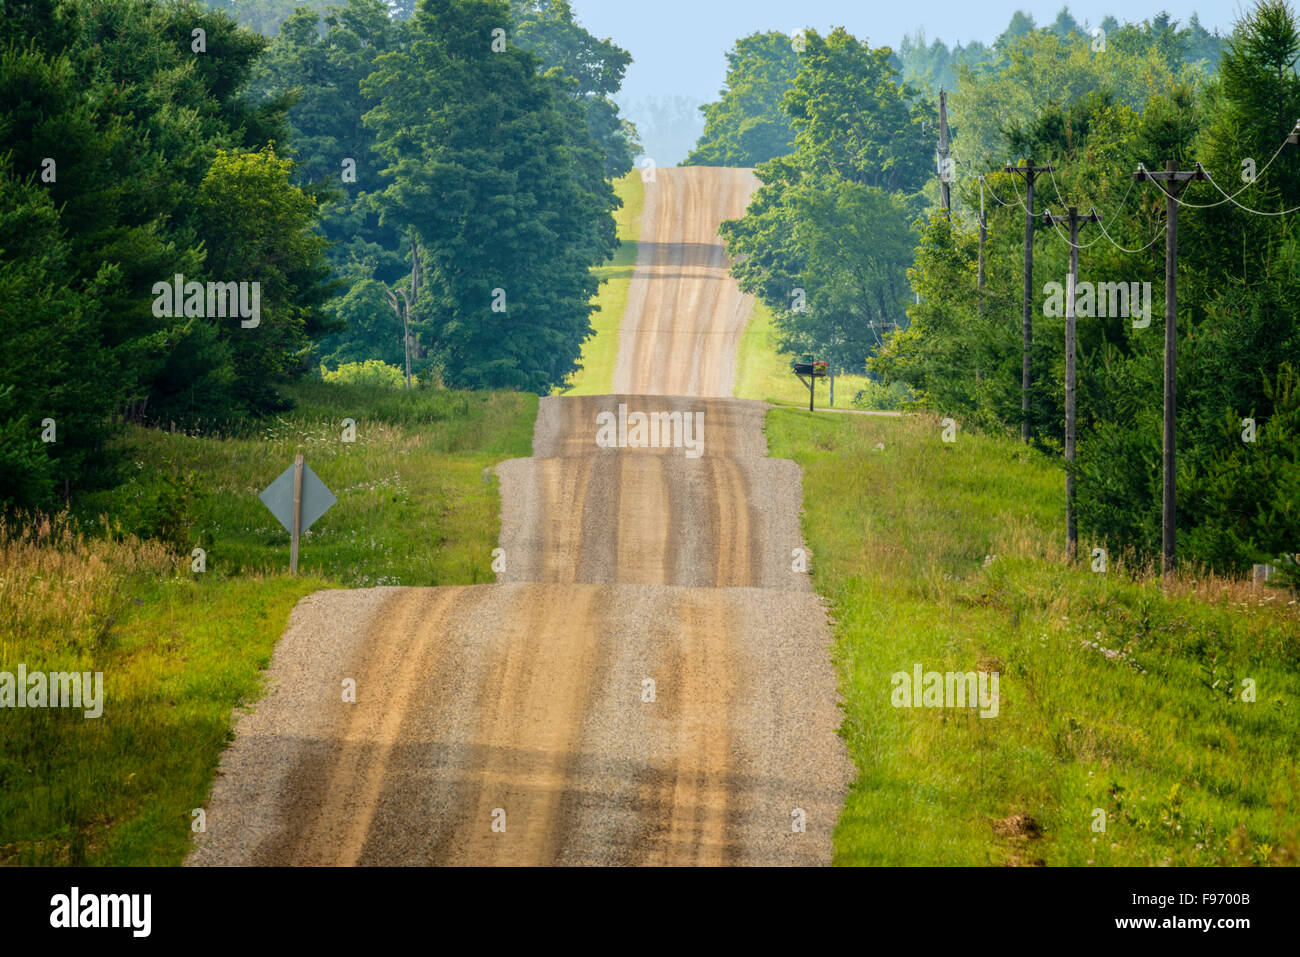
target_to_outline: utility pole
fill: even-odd
[[[1164,172],[1150,172],[1140,165],[1133,178],[1138,181],[1152,180],[1158,182],[1166,197],[1165,324],[1164,371],[1162,526],[1162,574],[1166,579],[1174,573],[1176,561],[1176,502],[1175,449],[1177,325],[1177,197],[1190,181],[1209,179],[1200,164],[1193,171],[1178,171],[1173,160],[1168,160]]]
[[[1056,171],[1052,165],[1035,166],[1031,157],[1024,166],[1005,166],[1004,172],[1021,174],[1025,177],[1027,188],[1025,230],[1024,263],[1023,340],[1022,375],[1022,441],[1028,445],[1030,438],[1030,391],[1032,383],[1031,348],[1032,344],[1032,307],[1033,291],[1032,274],[1033,264],[1034,190],[1036,177],[1045,172],[1050,173]]]
[[[980,201],[979,234],[978,268],[977,275],[978,300],[977,307],[980,315],[984,314],[985,306],[984,290],[985,286],[985,247],[987,235],[987,223],[985,211],[985,180],[982,173],[980,179]]]
[[[1074,468],[1076,441],[1077,388],[1075,291],[1078,283],[1078,227],[1081,222],[1101,222],[1100,217],[1092,209],[1087,216],[1079,216],[1077,207],[1070,206],[1066,216],[1053,217],[1050,212],[1043,215],[1048,224],[1068,223],[1070,242],[1070,266],[1066,289],[1065,356],[1065,449],[1066,471],[1066,520],[1068,560],[1073,564],[1077,558],[1077,519],[1075,507],[1076,494]]]
[[[939,94],[939,145],[938,150],[941,200],[947,218],[951,220],[950,172],[951,168],[946,109],[946,92],[941,88]]]

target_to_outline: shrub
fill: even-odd
[[[912,395],[912,390],[900,381],[887,385],[869,379],[861,390],[855,393],[852,403],[853,407],[861,410],[884,411],[898,411]]]
[[[321,365],[321,375],[324,382],[348,385],[356,385],[381,388],[405,388],[405,373],[400,367],[388,364],[380,360],[371,359],[361,362],[345,363],[333,371],[327,370],[325,366]],[[412,376],[412,386],[418,385],[416,377]]]

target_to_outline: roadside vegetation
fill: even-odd
[[[0,524],[0,671],[103,671],[104,713],[94,720],[73,709],[0,709],[0,864],[172,865],[181,862],[189,844],[192,809],[201,807],[238,708],[260,697],[264,669],[298,599],[324,587],[379,585],[463,585],[493,580],[490,566],[500,521],[496,482],[485,469],[506,458],[529,455],[537,397],[524,394],[403,391],[314,383],[290,390],[298,406],[273,420],[251,424],[246,434],[219,436],[130,428],[121,440],[134,474],[114,491],[85,496],[73,515]],[[299,453],[338,497],[338,503],[303,537],[299,578],[287,576],[288,535],[256,497]],[[356,443],[341,442],[343,418],[356,421]],[[194,546],[206,550],[206,572],[192,572]]]
[[[393,10],[380,0],[351,0],[286,9],[279,0],[203,4],[195,0],[35,0],[5,7],[0,32],[0,335],[9,346],[0,355],[0,512],[50,512],[122,481],[122,422],[220,435],[249,421],[272,422],[285,411],[280,391],[328,369],[376,360],[432,382],[460,390],[549,392],[574,372],[590,327],[601,267],[617,250],[615,181],[631,170],[637,135],[613,105],[631,54],[586,32],[560,0],[446,0]],[[232,14],[277,35],[261,36],[237,23]]]
[[[749,322],[739,344],[735,393],[738,398],[756,399],[778,405],[807,408],[808,390],[794,375],[791,369],[792,356],[780,353],[779,332],[773,325],[771,309],[760,301],[755,301]],[[835,408],[897,409],[901,394],[892,393],[863,375],[837,374],[835,381]],[[829,382],[819,379],[816,392],[816,403],[819,408],[829,405]]]
[[[898,51],[837,31],[746,37],[731,52],[724,98],[704,109],[710,121],[698,152],[733,163],[755,162],[760,184],[744,215],[721,226],[738,283],[766,306],[780,353],[808,354],[886,385],[863,389],[860,407],[907,407],[960,419],[967,430],[1020,430],[1039,449],[1062,460],[1066,415],[1064,311],[1050,290],[1064,288],[1070,260],[1068,234],[1044,222],[1036,232],[1031,302],[1024,303],[1025,182],[1006,163],[1048,164],[1032,212],[1094,209],[1102,221],[1082,226],[1078,282],[1076,478],[1079,527],[1117,552],[1160,553],[1164,266],[1164,196],[1150,183],[1134,182],[1135,170],[1201,167],[1212,179],[1189,184],[1179,232],[1178,554],[1227,575],[1246,575],[1254,564],[1287,565],[1300,539],[1300,371],[1300,325],[1296,317],[1300,155],[1287,141],[1300,113],[1300,21],[1288,0],[1256,0],[1241,10],[1229,35],[1209,34],[1194,16],[1183,25],[1165,14],[1127,25],[1107,16],[1095,29],[1062,13],[1041,28],[1020,12],[991,46],[906,43]],[[806,406],[806,397],[780,368],[769,385],[751,361],[743,367],[741,392]],[[938,87],[945,87],[950,156],[938,156]],[[749,130],[791,134],[781,153],[779,138],[751,143]],[[1027,305],[1035,328],[1022,327]],[[1140,302],[1117,292],[1140,290]]]
[[[629,288],[636,264],[644,203],[644,187],[639,170],[634,170],[615,182],[615,193],[624,205],[615,214],[619,247],[609,262],[592,270],[601,283],[595,302],[599,310],[592,315],[593,336],[584,342],[578,369],[563,386],[556,390],[557,394],[574,396],[607,394],[611,392],[619,345],[621,323],[625,313]]]
[[[1077,567],[1064,561],[1063,474],[1050,458],[1007,437],[958,433],[954,444],[943,443],[937,417],[879,418],[774,410],[767,419],[771,455],[797,460],[804,472],[804,524],[816,588],[830,600],[836,636],[834,654],[846,710],[842,733],[858,771],[834,839],[836,864],[1276,865],[1300,863],[1300,776],[1293,759],[1300,726],[1300,606],[1295,593],[1185,569],[1166,589],[1149,568],[1110,554],[1105,574],[1092,571],[1091,544],[1083,539]],[[967,708],[893,708],[891,677],[920,664],[925,671],[1000,672],[999,714],[986,718]]]

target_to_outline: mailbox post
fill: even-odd
[[[814,401],[815,397],[815,383],[818,378],[826,377],[828,373],[828,363],[824,361],[814,361],[811,356],[805,356],[806,362],[797,362],[792,365],[794,373],[810,392],[809,411],[815,411]]]

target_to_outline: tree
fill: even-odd
[[[0,335],[7,346],[0,353],[0,507],[49,508],[67,484],[95,474],[97,449],[112,435],[112,425],[102,410],[120,402],[122,394],[110,360],[95,335],[101,312],[96,296],[112,278],[112,267],[106,267],[102,276],[89,282],[69,281],[71,247],[60,232],[58,213],[46,190],[28,181],[16,180],[0,169]]]
[[[694,150],[682,165],[754,167],[776,157],[788,154],[793,148],[794,133],[788,116],[782,109],[782,100],[792,86],[799,67],[799,59],[790,36],[779,32],[754,33],[738,41],[727,55],[728,67],[726,82],[719,101],[701,107],[705,120],[705,129]]]
[[[873,49],[839,28],[824,38],[812,30],[806,34],[807,49],[792,89],[787,94],[783,104],[796,131],[796,150],[809,170],[831,172],[859,184],[876,186],[891,191],[913,192],[919,189],[933,168],[931,156],[917,145],[930,140],[923,139],[922,125],[935,119],[927,106],[912,103],[913,93],[901,84],[888,47]]]
[[[222,341],[229,345],[236,377],[235,392],[250,408],[275,409],[280,403],[273,386],[306,371],[311,342],[334,328],[329,316],[318,308],[328,296],[328,268],[323,255],[325,241],[311,230],[316,221],[316,200],[291,184],[292,161],[278,158],[269,147],[257,153],[218,152],[199,187],[197,221],[207,250],[206,269],[217,282],[257,282],[260,287],[260,315],[257,326],[245,329],[242,322],[215,320]]]
[[[1300,298],[1300,244],[1292,218],[1249,214],[1221,196],[1230,191],[1244,207],[1276,214],[1300,204],[1300,154],[1278,149],[1300,113],[1300,27],[1286,2],[1263,0],[1236,25],[1216,78],[1206,83],[1183,44],[1197,35],[1163,15],[1140,27],[1106,23],[1108,48],[1094,55],[1087,45],[1037,31],[1007,45],[999,68],[982,76],[964,74],[954,105],[959,156],[979,169],[1019,153],[1056,166],[1038,206],[1097,208],[1115,245],[1093,232],[1082,255],[1082,283],[1150,283],[1153,322],[1145,326],[1134,309],[1121,318],[1086,316],[1079,321],[1078,515],[1082,531],[1115,553],[1128,552],[1140,559],[1157,554],[1161,537],[1160,505],[1163,348],[1159,306],[1163,293],[1163,195],[1135,191],[1131,174],[1139,162],[1152,169],[1172,158],[1183,169],[1200,158],[1218,186],[1192,184],[1179,215],[1178,554],[1220,572],[1239,573],[1293,548],[1299,534],[1295,357],[1300,351],[1300,325],[1290,304]],[[968,219],[932,220],[925,230],[910,279],[921,300],[908,307],[911,327],[891,337],[869,367],[913,387],[926,407],[962,415],[964,425],[999,430],[1018,423],[1019,335],[1023,214],[1008,176],[990,172],[987,189],[1009,205],[990,207],[986,250],[987,286],[982,305],[974,298],[975,230]],[[1061,429],[1061,327],[1050,322],[1034,342],[1035,427],[1047,452],[1058,449]],[[1068,248],[1046,227],[1035,237],[1036,283],[1063,280]],[[979,199],[974,177],[957,184],[966,209]]]
[[[792,352],[814,351],[840,369],[863,371],[868,356],[878,348],[890,327],[906,325],[906,306],[909,296],[906,272],[916,241],[904,202],[894,193],[836,178],[826,181],[808,176],[788,197],[794,224],[794,243],[803,251],[804,265],[800,278],[806,293],[805,311],[783,310],[776,319]]]
[[[994,42],[994,47],[1004,52],[1018,40],[1033,33],[1035,29],[1035,23],[1033,17],[1018,9],[1013,15],[1006,29]]]
[[[1063,39],[1069,38],[1071,34],[1082,36],[1084,32],[1082,28],[1069,11],[1068,6],[1063,6],[1049,29],[1059,37]]]
[[[369,283],[393,284],[407,273],[411,252],[407,237],[391,223],[382,223],[375,197],[388,184],[382,173],[385,162],[377,149],[375,131],[362,120],[378,101],[362,92],[362,82],[374,71],[376,58],[402,44],[406,26],[390,22],[387,6],[380,0],[347,0],[345,5],[328,8],[323,16],[311,7],[300,7],[286,22],[260,62],[251,86],[261,102],[292,102],[287,113],[297,159],[293,183],[319,199],[321,207],[319,231],[329,242],[327,255],[344,293],[323,307],[334,315],[343,329],[321,341],[321,356],[333,363],[370,358],[403,361],[402,329],[393,327],[391,308]]]
[[[631,171],[638,144],[634,127],[620,118],[618,108],[612,99],[621,87],[626,69],[632,60],[631,54],[608,39],[598,39],[577,24],[569,0],[510,0],[515,43],[538,56],[543,69],[558,68],[564,76],[576,81],[566,90],[582,107],[587,131],[604,152],[604,175],[612,179]]]
[[[742,219],[724,223],[721,232],[735,261],[733,272],[743,289],[758,296],[773,310],[783,352],[814,352],[845,369],[861,370],[889,327],[905,323],[906,273],[916,239],[910,224],[914,199],[903,192],[921,187],[924,153],[916,147],[929,104],[909,104],[909,91],[900,84],[887,47],[874,50],[839,29],[825,39],[810,31],[795,82],[782,103],[796,131],[795,152],[760,165],[756,173],[763,182]]]
[[[0,23],[0,176],[4,181],[10,230],[5,241],[5,295],[43,297],[39,308],[26,309],[24,322],[49,324],[38,336],[11,330],[42,361],[47,374],[35,378],[19,363],[3,401],[6,435],[16,435],[19,460],[28,462],[33,415],[54,419],[59,439],[40,450],[49,467],[34,467],[24,498],[47,505],[51,485],[59,491],[113,480],[114,457],[108,446],[115,418],[168,422],[198,416],[211,423],[261,409],[265,368],[294,369],[303,340],[262,338],[263,356],[245,356],[217,320],[193,310],[154,310],[154,287],[181,274],[186,282],[205,282],[216,255],[237,256],[236,243],[256,247],[262,256],[240,280],[267,280],[272,318],[295,316],[306,338],[324,331],[311,314],[315,265],[272,224],[267,235],[257,235],[257,217],[290,201],[286,181],[232,193],[225,214],[253,198],[262,206],[239,208],[246,218],[235,223],[204,206],[215,156],[239,157],[287,136],[281,102],[253,102],[244,97],[253,64],[268,42],[238,26],[229,16],[192,3],[151,0],[29,0],[8,7]]]
[[[365,119],[375,129],[391,182],[379,196],[386,222],[415,231],[425,255],[427,280],[421,315],[449,385],[464,388],[513,388],[547,392],[574,371],[583,341],[591,332],[590,317],[596,285],[589,267],[610,257],[617,245],[612,214],[617,201],[607,180],[595,191],[574,147],[585,146],[589,157],[600,153],[593,140],[579,145],[555,81],[539,75],[537,57],[515,45],[494,43],[493,31],[509,20],[504,2],[452,1],[420,4],[412,20],[410,46],[381,56],[362,90],[379,102]]]
[[[299,11],[306,9],[316,11],[323,10],[329,0],[205,0],[208,6],[231,16],[241,25],[266,37],[275,37],[287,21]]]

